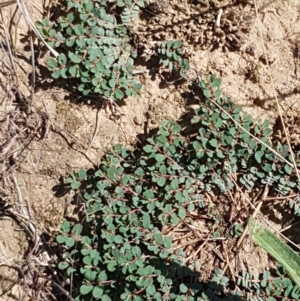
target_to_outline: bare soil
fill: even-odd
[[[149,46],[164,39],[181,39],[192,66],[202,75],[213,73],[221,77],[223,90],[236,103],[240,105],[256,119],[269,119],[273,125],[279,117],[274,94],[275,90],[289,129],[293,137],[292,143],[296,148],[299,144],[299,129],[300,103],[299,99],[300,13],[300,5],[298,0],[273,1],[257,0],[258,18],[255,13],[255,7],[253,1],[185,0],[169,0],[166,11],[155,14],[145,10],[135,24],[142,45],[145,40]],[[153,75],[146,73],[139,77],[143,85],[141,97],[128,100],[118,108],[112,106],[100,107],[74,101],[77,96],[61,88],[60,83],[49,78],[38,77],[37,89],[33,97],[33,105],[49,117],[43,128],[48,130],[45,136],[33,137],[15,173],[24,203],[32,209],[31,216],[40,231],[50,236],[58,230],[64,215],[70,215],[74,212],[70,194],[58,198],[55,189],[61,177],[65,177],[73,170],[90,168],[99,163],[103,154],[117,143],[132,147],[137,143],[137,138],[143,141],[150,130],[158,127],[161,121],[171,118],[178,120],[183,114],[197,106],[187,95],[188,83],[166,83],[159,74]],[[0,218],[0,296],[0,300],[16,300],[23,296],[27,296],[24,300],[30,300],[26,293],[17,284],[9,293],[1,294],[15,281],[19,282],[17,272],[1,265],[5,263],[20,262],[26,253],[28,242],[24,233],[13,220]],[[30,96],[31,90],[30,77],[31,69],[29,43],[26,22],[22,16],[18,23],[16,16],[12,30],[12,39],[19,89],[26,97]],[[241,254],[240,263],[253,272],[257,273],[273,265],[265,252],[255,247],[250,241],[246,240]],[[16,211],[19,207],[19,196],[13,186],[8,188],[10,173],[5,173],[0,190]],[[9,80],[2,71],[0,62],[1,119],[6,119],[7,105],[5,88]],[[42,4],[40,0],[28,0],[24,2],[34,22],[42,18]],[[211,273],[214,257],[208,247],[201,254],[202,267],[206,265],[206,274]],[[1,9],[7,29],[16,7],[15,3]],[[220,28],[214,31],[214,26],[219,8],[223,9]],[[5,138],[5,123],[2,122],[1,139]],[[144,55],[151,54],[153,49],[149,47],[143,50]],[[197,79],[192,69],[188,75],[191,80]],[[40,66],[46,65],[46,57],[40,61]],[[43,75],[44,69],[39,66],[38,73]],[[284,228],[289,222],[288,220],[277,229]],[[4,47],[0,55],[5,58]],[[1,41],[5,41],[2,30]],[[271,65],[269,71],[266,61]],[[205,232],[205,225],[200,226]],[[145,64],[137,67],[143,69]],[[267,54],[265,59],[264,46]]]

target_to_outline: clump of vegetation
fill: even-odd
[[[292,191],[299,193],[299,185],[294,171],[283,159],[289,159],[288,147],[284,145],[278,145],[276,149],[281,158],[274,154],[267,146],[271,146],[269,140],[271,132],[268,122],[253,123],[253,119],[230,101],[220,90],[220,80],[212,76],[198,85],[203,91],[204,101],[194,114],[192,122],[196,129],[196,134],[187,139],[181,126],[172,120],[163,122],[157,134],[149,138],[138,158],[134,152],[117,145],[103,157],[101,164],[96,170],[87,172],[82,170],[77,173],[73,172],[67,180],[73,190],[81,193],[84,198],[83,208],[84,216],[82,223],[72,224],[65,220],[56,241],[65,247],[63,258],[58,267],[73,279],[76,300],[160,300],[164,301],[173,300],[243,300],[248,295],[250,300],[276,300],[274,296],[279,296],[283,300],[298,299],[300,293],[290,280],[281,275],[273,281],[267,273],[260,279],[246,272],[239,276],[241,280],[234,291],[229,289],[229,278],[223,274],[222,270],[216,269],[210,283],[201,283],[199,262],[187,262],[187,257],[182,249],[172,250],[172,238],[164,234],[163,226],[178,225],[192,211],[199,211],[214,205],[205,201],[205,194],[225,195],[234,188],[236,181],[243,186],[245,191],[259,189],[268,183],[272,195],[286,195]],[[295,214],[299,215],[299,204],[296,198],[291,206]],[[228,230],[228,236],[240,235],[240,228]],[[256,135],[265,145],[260,144],[250,134]],[[297,153],[297,163],[300,168],[299,152]],[[238,122],[247,132],[237,125],[234,121]]]
[[[115,101],[131,96],[138,96],[142,86],[134,75],[134,61],[137,56],[137,51],[133,45],[132,20],[138,16],[140,8],[149,2],[148,0],[133,1],[129,0],[107,1],[100,0],[92,1],[79,1],[65,0],[61,4],[65,9],[62,14],[56,22],[45,19],[35,24],[48,44],[60,52],[59,57],[48,59],[48,67],[54,79],[60,78],[78,78],[80,83],[77,89],[85,95],[96,93]],[[166,53],[168,60],[168,66],[171,71],[175,68],[185,70],[189,67],[187,60],[183,59],[183,55],[180,41],[168,41]],[[160,47],[162,55],[165,51]],[[173,68],[172,61],[176,62]],[[163,60],[164,66],[167,61]]]
[[[158,46],[157,52],[160,59],[159,63],[163,65],[165,67],[167,67],[170,72],[177,71],[179,71],[181,77],[185,77],[186,73],[190,68],[188,59],[187,59],[183,57],[182,42],[179,40],[168,40],[170,41],[160,43]]]
[[[293,249],[283,242],[275,235],[267,229],[257,223],[254,219],[250,218],[249,222],[248,222],[250,234],[255,242],[262,247],[272,256],[283,266],[284,266],[291,279],[300,287],[300,273],[299,269],[300,265],[300,257]]]

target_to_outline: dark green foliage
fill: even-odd
[[[179,70],[181,78],[182,77],[184,77],[186,72],[190,69],[189,63],[188,59],[184,58],[183,55],[182,45],[181,41],[177,40],[173,41],[174,40],[168,40],[170,41],[160,43],[158,47],[157,52],[160,58],[160,62],[159,63],[168,68],[170,72]]]
[[[65,79],[72,78],[78,78],[81,83],[77,89],[85,95],[87,95],[91,92],[97,93],[113,100],[117,100],[122,99],[127,96],[137,96],[141,88],[141,84],[135,80],[133,73],[134,59],[137,55],[136,51],[131,45],[129,28],[132,18],[136,17],[140,8],[149,0],[134,1],[128,0],[122,0],[116,1],[116,5],[121,11],[121,18],[122,22],[118,22],[114,14],[107,13],[108,1],[88,1],[82,0],[74,2],[71,0],[65,0],[62,4],[67,8],[57,22],[51,22],[45,18],[42,22],[36,23],[38,29],[49,45],[59,50],[60,54],[57,58],[50,58],[48,62],[48,67],[52,72],[52,76],[54,79],[61,77]]]
[[[200,210],[206,205],[203,196],[206,191],[212,194],[225,194],[235,186],[234,178],[247,190],[262,188],[269,182],[272,194],[286,194],[292,192],[299,193],[299,184],[293,170],[287,167],[286,163],[240,128],[223,112],[207,98],[212,97],[227,112],[248,131],[258,137],[268,145],[271,132],[267,122],[255,124],[250,116],[242,112],[241,108],[234,105],[219,89],[220,80],[211,75],[207,83],[201,81],[200,86],[206,99],[195,112],[192,122],[196,127],[198,133],[190,139],[184,136],[180,125],[173,121],[163,122],[157,135],[149,137],[138,159],[133,152],[117,144],[111,152],[104,156],[100,166],[94,173],[88,175],[83,171],[71,174],[68,180],[72,188],[81,192],[85,199],[84,208],[85,218],[83,224],[72,225],[65,221],[62,226],[61,234],[57,236],[57,242],[65,246],[64,261],[59,264],[59,268],[66,271],[69,277],[72,273],[75,283],[77,300],[187,300],[191,301],[204,300],[242,300],[239,294],[229,292],[229,280],[220,270],[216,270],[210,284],[199,283],[200,275],[193,267],[184,266],[186,256],[181,249],[173,251],[171,238],[162,234],[162,227],[171,224],[176,225],[186,217],[188,211]],[[274,280],[269,290],[263,289],[255,282],[251,283],[261,296],[250,300],[272,300]],[[242,278],[241,286],[245,295],[252,279],[245,274]],[[283,294],[298,294],[290,282],[284,284]],[[229,231],[228,236],[239,236],[242,230],[240,225],[235,225]],[[284,158],[289,159],[288,148],[283,145],[278,145],[277,150]],[[298,208],[295,213],[300,213],[296,198],[291,208]],[[285,292],[291,286],[292,292]]]
[[[65,8],[60,18],[53,22],[45,19],[35,24],[43,37],[50,46],[57,49],[60,54],[57,58],[49,58],[48,63],[48,68],[52,73],[54,79],[62,78],[66,79],[71,78],[79,79],[78,90],[85,95],[96,93],[115,101],[123,99],[129,96],[138,96],[142,86],[134,77],[134,60],[137,56],[137,50],[133,47],[132,36],[132,20],[137,17],[140,9],[150,2],[149,0],[134,1],[130,0],[103,1],[99,0],[93,1],[79,0],[81,1],[64,0],[62,4]],[[162,66],[168,67],[169,71],[179,71],[181,77],[184,77],[186,72],[189,68],[189,62],[183,55],[181,41],[175,41],[171,40],[160,44],[157,50]]]
[[[248,191],[263,186],[268,183],[272,189],[272,193],[278,193],[282,195],[287,195],[290,191],[299,192],[300,187],[297,176],[294,170],[285,162],[264,145],[255,140],[249,133],[253,134],[267,145],[271,147],[271,130],[268,121],[262,122],[254,123],[251,116],[243,112],[241,108],[236,106],[227,98],[222,93],[218,87],[220,81],[213,76],[209,79],[211,83],[208,87],[203,81],[200,85],[203,90],[204,96],[211,97],[236,121],[245,129],[248,133],[236,125],[229,117],[210,101],[197,110],[192,122],[199,126],[198,135],[193,143],[193,149],[196,153],[198,158],[195,162],[195,169],[199,171],[201,176],[207,184],[205,187],[211,190],[213,186],[218,188],[222,192],[232,188],[234,184],[231,179],[237,173],[239,181]],[[273,147],[282,157],[291,162],[288,146],[279,144]],[[298,169],[300,166],[299,153],[296,156]]]

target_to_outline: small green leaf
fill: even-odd
[[[86,176],[86,171],[84,170],[79,170],[78,175],[80,181],[81,181],[85,180]]]
[[[108,271],[113,272],[116,270],[117,263],[115,262],[110,262],[107,266]]]
[[[171,219],[170,220],[173,225],[178,225],[178,224],[180,221],[175,213],[172,213],[171,215]]]
[[[76,236],[79,236],[80,235],[83,228],[84,227],[80,224],[76,224],[73,228],[72,230],[72,234]]]
[[[226,158],[225,157],[223,153],[220,149],[217,149],[216,152],[218,158],[222,159]]]
[[[57,66],[57,61],[53,58],[49,58],[48,62],[47,63],[49,68],[52,69],[57,68],[58,64]]]
[[[156,293],[156,290],[154,285],[152,284],[148,286],[147,285],[146,291],[147,295],[152,296]]]
[[[105,294],[105,295],[102,296],[101,301],[112,301],[112,300],[109,296]]]
[[[77,64],[81,62],[82,58],[81,60],[81,57],[75,54],[70,52],[68,56],[69,56],[69,57],[72,62]]]
[[[62,53],[57,57],[59,58],[57,58],[60,63],[64,65],[67,63],[67,58],[65,54],[63,53]]]
[[[74,43],[75,45],[76,38],[75,37],[71,37],[67,39],[66,40],[66,46],[69,47],[73,47]]]
[[[166,183],[166,178],[164,177],[160,177],[159,179],[158,177],[157,184],[159,187],[164,187]]]
[[[81,185],[82,184],[78,181],[74,181],[70,183],[71,189],[73,190],[77,190]]]
[[[157,234],[154,236],[156,243],[160,244],[158,245],[163,245],[164,243],[162,235],[159,233],[160,234]]]
[[[88,294],[93,290],[94,286],[92,285],[83,285],[81,286],[80,287],[80,292],[82,295],[86,295]]]
[[[183,283],[181,283],[180,286],[180,292],[185,294],[186,292],[187,294],[188,288],[184,283]]]
[[[168,42],[167,40],[167,48],[171,48],[173,46],[174,42],[173,40],[169,40]]]
[[[60,70],[60,76],[65,79],[69,78],[68,77],[67,73],[68,69],[67,68],[63,68],[61,69]]]
[[[73,28],[73,29],[75,33],[75,34],[79,36],[84,34],[84,29],[81,24],[76,24]]]
[[[78,270],[72,267],[70,267],[66,270],[68,271],[66,272],[68,276],[70,276],[75,272]]]
[[[214,92],[214,97],[217,98],[221,96],[222,94],[222,90],[218,89],[215,91]],[[222,117],[223,119],[228,119],[228,116],[224,113],[222,111]],[[224,115],[226,115],[225,118],[224,117]]]
[[[215,148],[218,146],[218,141],[215,139],[211,139],[209,142],[210,145]]]
[[[61,226],[61,231],[65,233],[69,233],[71,229],[71,227],[70,222],[66,221],[63,221],[62,225]]]
[[[111,79],[110,81],[109,79],[109,84],[111,88],[114,88],[116,85],[117,81],[115,79]]]
[[[162,163],[165,159],[166,157],[164,155],[160,154],[156,154],[155,158],[158,163]]]
[[[92,250],[90,250],[89,254],[92,259],[97,258],[95,257],[99,256],[99,254],[98,250],[94,249]]]
[[[124,94],[120,89],[116,89],[114,94],[117,100],[118,99],[123,99],[125,95]]]
[[[67,269],[69,267],[69,263],[65,262],[61,262],[58,264],[58,268],[61,270]]]
[[[66,246],[68,246],[70,248],[74,246],[75,244],[75,239],[71,237],[68,237],[65,242]]]
[[[291,175],[293,171],[293,167],[289,166],[291,165],[285,164],[284,167],[285,172],[289,175]]]
[[[93,288],[93,290],[92,294],[94,298],[98,299],[102,297],[104,290],[102,287],[96,286]]]
[[[206,98],[210,98],[211,96],[211,92],[209,90],[205,89],[203,89],[203,94]]]
[[[61,70],[60,69],[56,71],[51,74],[51,75],[54,79],[58,79],[61,75]]]
[[[170,237],[166,237],[162,240],[164,241],[163,244],[166,249],[170,249],[172,246],[172,241]]]
[[[217,78],[216,78],[212,81],[211,86],[213,88],[215,88],[220,86],[221,82],[221,80]]]
[[[156,151],[155,150],[151,145],[147,145],[144,147],[144,151],[147,153],[151,153]]]
[[[91,239],[87,236],[83,236],[81,239],[81,243],[84,245],[89,245],[90,247],[91,243]]]
[[[114,242],[118,244],[124,243],[123,242],[123,237],[120,235],[116,235],[114,238]]]
[[[214,113],[212,116],[212,120],[216,128],[220,128],[222,126],[223,122],[222,118],[220,117],[219,113]]]
[[[180,133],[181,129],[181,126],[179,124],[175,124],[172,129],[172,133],[175,134],[176,134]]]
[[[175,49],[180,48],[182,46],[182,42],[179,40],[178,40],[174,42],[172,47]]]
[[[184,207],[180,207],[178,213],[179,218],[184,219],[185,219],[186,215],[186,211]]]
[[[97,273],[98,272],[93,271],[89,269],[89,271],[88,269],[84,275],[84,277],[87,281],[91,282],[95,281]]]
[[[70,67],[69,70],[68,70],[71,75],[75,77],[78,69],[78,65],[74,65]]]
[[[105,271],[101,271],[98,276],[98,279],[102,282],[103,282],[107,281],[108,277],[107,279],[107,275]]]
[[[73,13],[69,13],[67,16],[67,19],[69,23],[72,23],[74,21],[74,17],[75,18]]]
[[[86,21],[89,17],[89,14],[80,14],[80,18],[82,21]]]
[[[59,234],[56,238],[56,241],[60,244],[66,243],[65,242],[67,238],[67,237],[60,235]]]
[[[258,163],[261,163],[262,162],[262,158],[264,154],[262,151],[258,151],[256,152],[255,153],[255,158]]]

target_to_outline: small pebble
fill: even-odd
[[[135,116],[133,120],[136,125],[142,125],[143,119],[142,121],[142,116]]]

